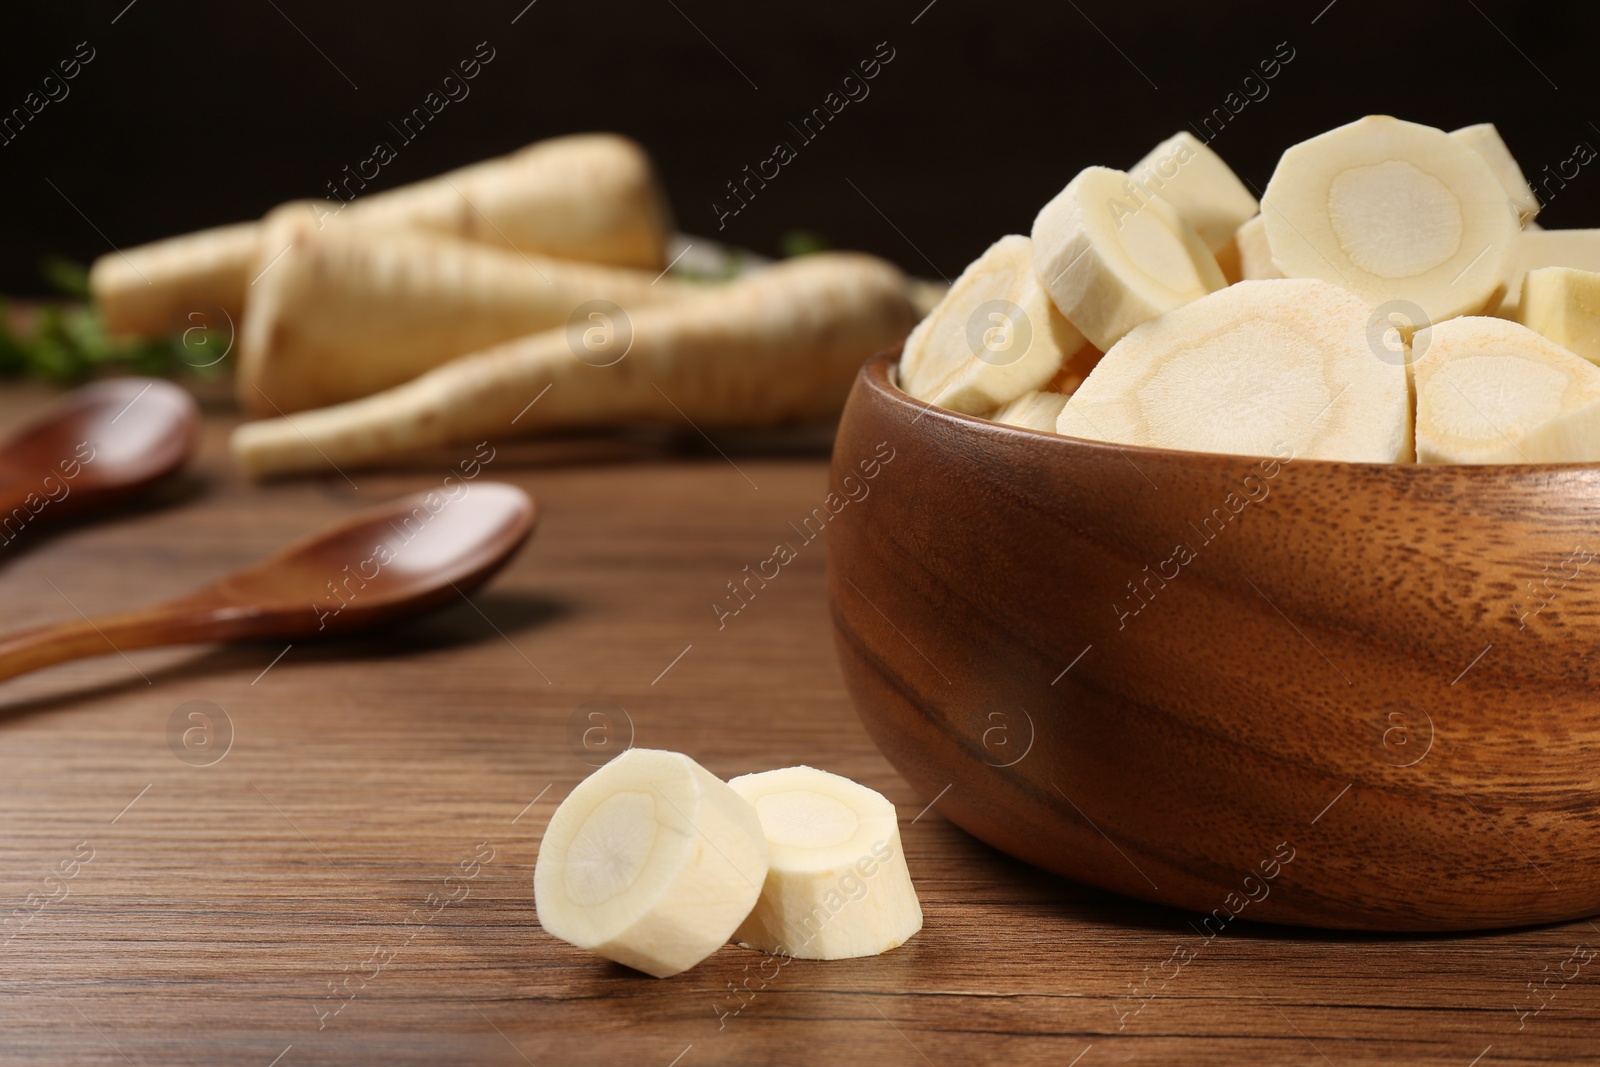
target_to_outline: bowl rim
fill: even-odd
[[[1000,440],[1029,441],[1031,447],[1055,448],[1070,452],[1116,453],[1124,458],[1142,458],[1185,463],[1220,462],[1255,464],[1265,460],[1285,462],[1284,457],[1172,449],[1079,438],[1053,432],[999,423],[983,417],[956,412],[916,398],[902,390],[889,372],[899,363],[904,341],[874,354],[862,367],[858,378],[883,401],[907,411],[915,411],[914,423],[930,415],[962,433],[976,433]],[[1311,467],[1327,471],[1341,469],[1355,473],[1415,479],[1502,480],[1511,477],[1542,479],[1554,475],[1600,472],[1600,462],[1469,464],[1360,462],[1305,458],[1290,456],[1294,468]]]

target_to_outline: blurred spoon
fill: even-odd
[[[193,451],[199,421],[195,403],[185,390],[166,381],[144,378],[118,378],[97,382],[70,392],[0,444],[0,542],[9,542],[31,523],[52,521],[124,501],[182,467]]]
[[[362,512],[247,569],[232,574],[179,599],[134,612],[66,622],[0,637],[0,680],[70,660],[163,645],[292,638],[351,632],[397,622],[444,606],[488,580],[527,540],[537,521],[536,505],[521,489],[491,482],[461,485],[454,500],[440,490],[414,494]]]

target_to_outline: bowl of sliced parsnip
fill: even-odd
[[[1127,172],[1090,167],[1042,210],[1030,237],[1005,237],[974,263],[904,345],[863,367],[844,413],[833,457],[832,490],[859,503],[830,524],[829,585],[839,658],[863,722],[890,760],[945,816],[1002,851],[1088,884],[1197,912],[1196,937],[1212,938],[1237,918],[1375,931],[1473,929],[1563,920],[1600,912],[1600,583],[1600,369],[1599,232],[1538,230],[1535,197],[1492,126],[1451,133],[1375,116],[1290,148],[1258,201],[1202,142],[1180,134]]]

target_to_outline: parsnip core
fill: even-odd
[[[623,893],[637,880],[649,857],[659,828],[655,816],[655,798],[643,792],[623,791],[612,795],[597,805],[583,822],[569,845],[564,872],[565,889],[572,902],[584,908],[599,905]]]
[[[1388,279],[1410,278],[1434,269],[1456,255],[1465,229],[1459,201],[1444,183],[1405,160],[1390,160],[1372,165],[1352,167],[1337,174],[1328,188],[1328,218],[1340,246],[1352,263],[1369,273]]]
[[[769,843],[800,848],[815,849],[832,847],[850,840],[860,828],[860,821],[855,811],[837,799],[811,790],[790,790],[762,796],[754,802]]]

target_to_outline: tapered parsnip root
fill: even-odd
[[[399,384],[462,354],[564,324],[580,305],[597,300],[633,308],[682,296],[685,284],[647,272],[534,256],[438,234],[332,223],[320,229],[293,204],[268,219],[266,261],[253,287],[238,344],[237,398],[253,415],[285,414],[360,398]]]
[[[1035,273],[1064,317],[1098,348],[1105,352],[1133,327],[1227,284],[1208,247],[1163,199],[1142,192],[1127,174],[1104,167],[1090,167],[1079,173],[1037,216],[1032,231]]]
[[[1464,317],[1443,322],[1416,333],[1411,344],[1417,355],[1412,368],[1417,398],[1416,451],[1420,463],[1534,463],[1600,461],[1600,369],[1517,323],[1490,317]]]
[[[874,955],[898,947],[921,928],[923,917],[905,860],[893,805],[882,795],[847,778],[803,766],[737,777],[727,784],[755,807],[769,846],[770,860],[761,896],[733,936],[743,946],[795,957],[828,960]]]
[[[907,338],[899,367],[899,384],[912,396],[948,409],[983,416],[1048,382],[1060,370],[1066,357],[1083,345],[1083,336],[1060,314],[1033,272],[1031,240],[1012,234],[995,243],[965,270],[941,301]]]
[[[1369,116],[1293,146],[1284,153],[1263,196],[1262,213],[1275,264],[1287,277],[1316,278],[1347,288],[1373,305],[1402,300],[1416,307],[1410,314],[1424,323],[1479,312],[1501,296],[1506,262],[1520,222],[1498,177],[1480,154],[1441,130],[1384,116]]]
[[[1257,200],[1224,161],[1206,144],[1187,132],[1180,132],[1158,145],[1130,169],[1129,173],[1140,187],[1170,204],[1214,254],[1220,254],[1230,242],[1239,226],[1258,212]]]
[[[434,178],[355,200],[349,208],[359,223],[429,230],[524,252],[655,271],[663,269],[671,222],[664,195],[647,152],[633,140],[613,134],[580,134],[538,142],[510,155],[465,167]]]
[[[333,201],[311,202],[306,214],[319,224],[333,217],[366,225],[426,230],[536,254],[660,271],[671,222],[649,159],[636,143],[613,134],[588,134],[542,141],[512,154],[453,171],[433,179],[340,204]],[[91,271],[91,291],[109,329],[116,334],[158,334],[189,323],[184,318],[191,311],[214,314],[217,306],[237,320],[264,247],[258,223],[243,223],[153,243],[100,257]]]
[[[1532,269],[1525,277],[1519,321],[1545,338],[1592,363],[1600,364],[1600,273],[1561,267]]]
[[[750,803],[686,755],[658,750],[628,749],[579,784],[558,807],[541,842],[534,872],[535,902],[541,927],[557,938],[658,978],[685,971],[724,945],[755,904],[768,872],[769,849],[757,813]]]
[[[1065,435],[1131,444],[1245,455],[1277,455],[1287,445],[1295,457],[1368,462],[1400,462],[1411,457],[1410,402],[1403,360],[1373,346],[1368,305],[1339,287],[1309,279],[1244,281],[1200,299],[1133,330],[1107,353],[1062,411],[1056,430]]]
[[[453,361],[396,388],[350,403],[242,426],[233,435],[233,453],[244,470],[257,476],[372,464],[403,451],[580,426],[638,421],[701,429],[768,426],[828,417],[838,412],[862,361],[905,336],[912,322],[905,281],[897,269],[870,256],[828,253],[787,261],[684,300],[635,308],[567,330],[546,331]]]
[[[107,330],[114,335],[157,335],[178,332],[196,325],[219,331],[237,327],[243,308],[244,296],[260,244],[258,224],[241,223],[204,230],[99,257],[90,270],[90,291]]]

